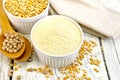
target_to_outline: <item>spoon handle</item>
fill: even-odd
[[[2,28],[2,32],[0,33],[11,32],[15,32],[11,26],[7,17],[3,9],[2,2],[2,0],[0,0],[0,24]]]

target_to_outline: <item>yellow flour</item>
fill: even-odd
[[[76,24],[67,19],[63,17],[53,17],[55,18],[48,19],[48,18],[44,21],[43,21],[40,23],[34,28],[32,36],[33,38],[34,43],[36,44],[38,48],[39,48],[43,51],[50,55],[56,56],[60,56],[69,54],[69,53],[74,51],[74,50],[78,48],[81,42],[81,33],[79,29],[78,28],[77,26],[76,28]]]

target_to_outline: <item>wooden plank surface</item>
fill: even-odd
[[[117,53],[116,52],[115,46],[114,45],[114,41],[111,39],[103,39],[101,40],[104,51],[104,55],[106,64],[107,66],[108,72],[110,79],[111,80],[120,80],[120,65]],[[117,42],[116,45],[117,47]]]
[[[116,51],[119,62],[120,65],[120,35],[119,37],[114,39],[114,44]]]
[[[8,72],[10,69],[10,65],[9,67],[10,61],[11,60],[7,58],[7,57],[0,53],[0,80],[9,80],[11,78],[8,76]]]

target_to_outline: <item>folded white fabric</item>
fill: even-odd
[[[55,11],[59,14],[65,15],[72,18],[81,24],[84,25],[83,28],[90,33],[90,32],[96,34],[102,34],[97,36],[102,37],[101,35],[109,37],[116,37],[120,35],[120,14],[118,10],[118,13],[115,9],[116,9],[115,7],[114,10],[111,10],[113,9],[109,7],[105,8],[106,5],[103,4],[103,1],[99,0],[50,0],[51,4]],[[87,27],[84,27],[85,26]]]

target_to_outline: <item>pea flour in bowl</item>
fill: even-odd
[[[51,63],[53,63],[52,67],[61,67],[71,63],[76,57],[81,46],[83,39],[83,33],[80,27],[76,22],[69,18],[64,16],[56,15],[52,15],[54,16],[49,16],[42,19],[37,22],[34,26],[31,32],[31,39],[35,48],[35,52],[36,51],[38,56],[42,62],[46,64],[51,66]],[[60,62],[60,66],[59,63],[56,63],[59,62]],[[68,60],[70,62],[67,62]],[[62,63],[65,62],[67,63]],[[66,59],[67,61],[65,61]],[[56,60],[57,62],[55,62]],[[47,60],[49,61],[46,61]]]

